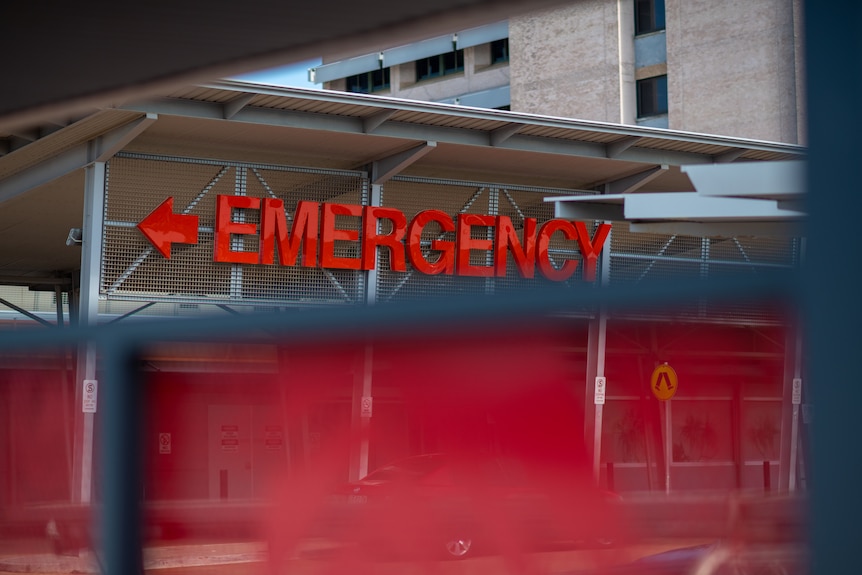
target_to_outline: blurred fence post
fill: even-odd
[[[104,397],[101,471],[103,494],[101,498],[102,508],[99,527],[103,570],[108,575],[143,575],[142,537],[140,500],[142,489],[143,458],[141,440],[143,416],[140,409],[140,389],[136,350],[129,341],[120,341],[103,338],[99,347],[105,366]]]

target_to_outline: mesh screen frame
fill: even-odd
[[[143,154],[121,153],[108,162],[106,169],[103,244],[99,297],[108,300],[169,302],[187,304],[298,306],[355,304],[365,302],[366,276],[360,271],[272,265],[247,266],[213,261],[216,194],[284,199],[289,226],[297,202],[303,200],[368,205],[369,180],[364,172]],[[174,213],[198,215],[198,244],[173,244],[170,260],[164,259],[135,226],[167,197],[174,197]],[[240,251],[257,251],[257,237],[249,235],[234,241],[233,249]],[[259,223],[259,210],[235,210],[234,221]],[[337,246],[339,256],[359,256],[351,246]],[[349,223],[339,222],[341,228],[351,227]]]
[[[297,203],[303,200],[371,206],[371,183],[366,172],[120,152],[107,164],[100,297],[105,300],[191,304],[294,307],[364,304],[371,298],[380,303],[456,295],[491,295],[543,284],[559,284],[543,278],[537,270],[533,278],[522,278],[510,255],[505,277],[468,277],[456,275],[426,275],[412,268],[407,260],[407,273],[391,271],[388,249],[379,249],[372,272],[295,266],[226,264],[213,261],[212,253],[216,194],[283,198],[289,225]],[[754,274],[773,268],[792,268],[799,265],[801,246],[800,238],[705,238],[693,236],[631,232],[627,222],[614,222],[610,237],[607,275],[609,284],[688,278],[706,279],[737,274]],[[397,175],[380,186],[380,206],[401,210],[408,222],[419,212],[437,208],[455,219],[459,213],[510,217],[515,227],[522,230],[523,218],[535,218],[539,225],[554,217],[554,205],[545,198],[597,193],[591,191]],[[171,261],[162,258],[135,226],[168,196],[174,197],[174,213],[191,213],[199,216],[199,240],[197,245],[173,244]],[[673,319],[743,323],[775,323],[774,312],[743,303],[719,309],[705,301],[673,311]],[[548,251],[556,268],[565,258],[579,262],[575,274],[563,283],[569,286],[582,283],[584,266],[577,245],[555,235]],[[359,242],[337,242],[336,256],[359,258]],[[442,234],[430,225],[422,236],[425,254],[432,238],[454,240],[454,232]],[[259,210],[235,210],[236,220],[259,224]],[[338,229],[359,229],[359,218],[338,216]],[[491,266],[490,252],[471,254],[471,265]],[[257,236],[246,237],[232,249],[256,251]],[[473,227],[473,238],[492,238],[493,230]],[[586,226],[591,238],[600,222],[588,220]],[[591,316],[596,310],[574,309],[577,315]],[[381,222],[383,234],[389,223]]]

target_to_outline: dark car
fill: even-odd
[[[809,574],[807,549],[805,545],[787,543],[764,545],[743,545],[720,541],[668,550],[642,557],[632,562],[618,565],[600,572],[593,571],[573,572],[566,575],[805,575]]]
[[[620,500],[618,495],[593,488],[583,474],[557,466],[546,466],[512,457],[492,456],[455,457],[450,454],[434,453],[405,458],[380,467],[360,480],[344,485],[332,499],[339,521],[330,534],[364,543],[378,550],[412,555],[429,554],[451,558],[463,558],[475,553],[477,549],[489,552],[514,552],[541,545],[563,542],[585,542],[608,545],[614,540],[612,505]]]

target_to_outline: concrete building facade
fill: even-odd
[[[511,18],[507,22],[453,33],[433,40],[458,62],[434,75],[423,74],[419,68],[436,55],[417,49],[420,43],[363,55],[347,54],[310,72],[326,89],[373,92],[400,98],[492,108],[504,108],[519,112],[689,131],[788,143],[805,143],[801,4],[800,0],[767,0],[720,2],[669,0],[576,0],[569,4]],[[420,58],[388,66],[390,52],[405,54],[412,50]],[[357,75],[376,73],[381,81],[364,86],[354,84]],[[461,39],[471,36],[488,40],[474,44]],[[349,72],[340,77],[331,75],[340,67]]]

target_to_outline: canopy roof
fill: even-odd
[[[129,101],[104,108],[0,157],[0,282],[39,285],[48,276],[80,268],[80,251],[65,244],[70,229],[83,227],[84,167],[95,161],[105,161],[120,151],[339,169],[363,169],[376,165],[372,179],[380,183],[397,173],[416,176],[591,191],[604,194],[634,194],[696,191],[685,166],[727,163],[770,162],[805,159],[803,146],[544,116],[309,89],[275,87],[230,81],[176,88],[149,100]]]

